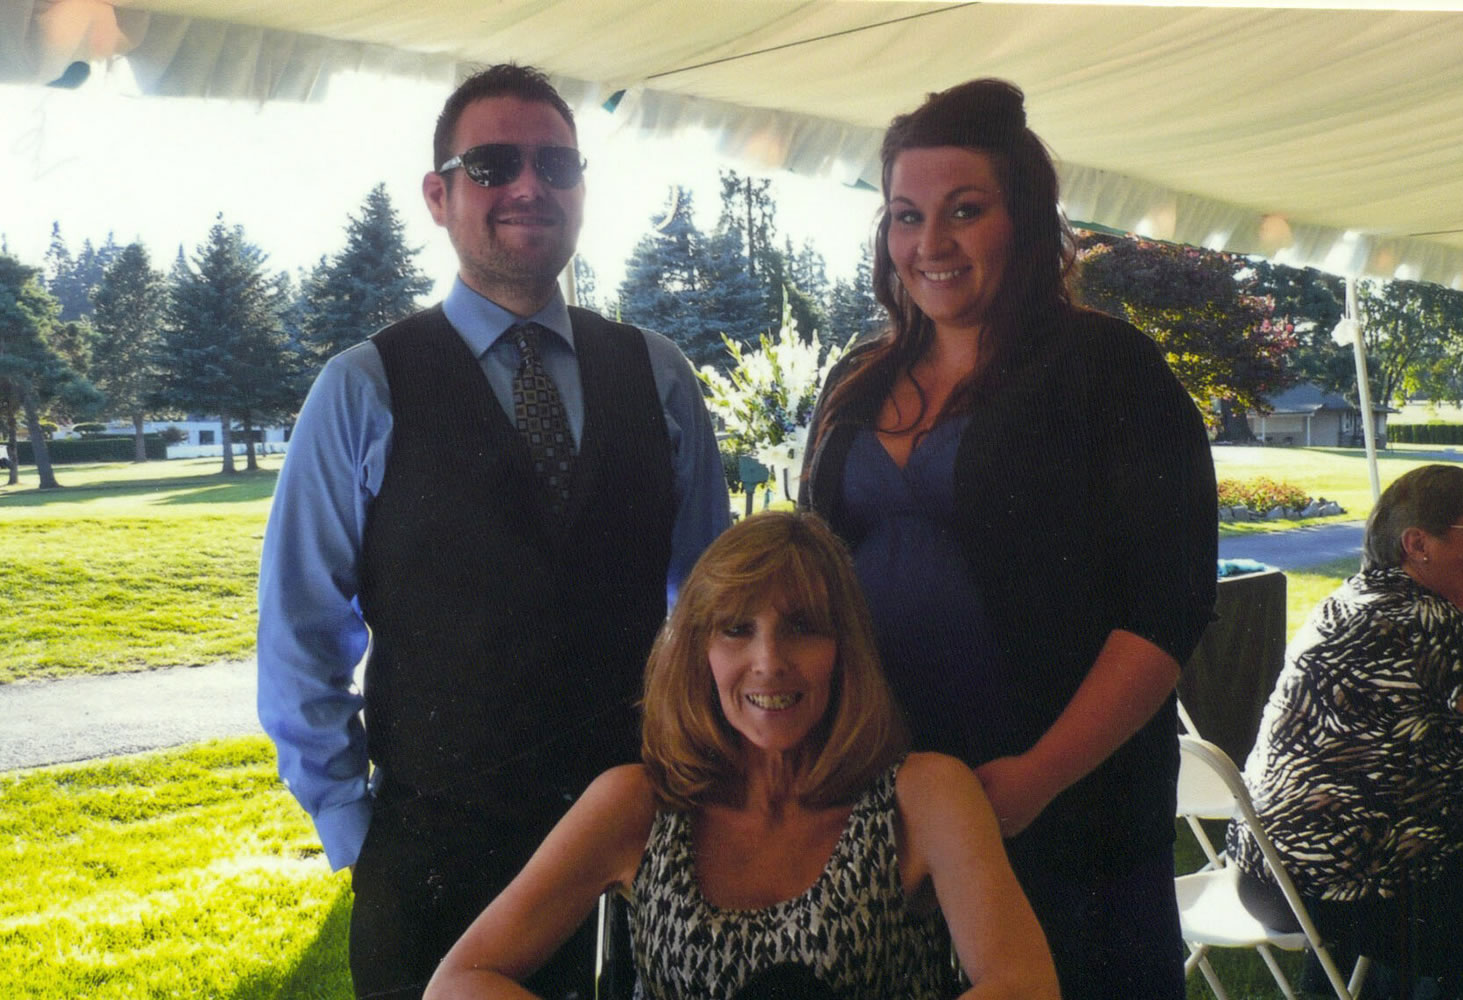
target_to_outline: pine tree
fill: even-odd
[[[105,244],[99,249],[94,247],[89,239],[85,240],[81,251],[73,257],[62,236],[58,222],[53,222],[51,241],[44,259],[45,286],[60,304],[60,321],[67,322],[90,317],[93,311],[91,296],[95,288],[100,285],[105,270],[121,251],[110,232]]]
[[[801,250],[794,250],[791,238],[787,238],[782,256],[784,261],[785,289],[789,314],[801,336],[806,339],[818,332],[826,338],[832,332],[827,309],[824,304],[829,300],[830,291],[826,271],[826,261],[809,240],[804,240]]]
[[[771,195],[771,178],[756,178],[723,168],[720,172],[722,205],[717,230],[718,235],[736,233],[741,245],[746,273],[762,290],[761,314],[754,319],[758,331],[778,332],[781,323],[786,264],[776,246],[776,204]]]
[[[872,248],[865,244],[852,280],[837,279],[829,296],[830,304],[828,311],[830,342],[845,345],[854,339],[865,336],[881,328],[886,321],[885,312],[874,297],[872,282]]]
[[[282,284],[265,273],[266,254],[246,240],[241,226],[227,227],[220,215],[190,264],[175,266],[163,338],[164,367],[163,396],[181,409],[218,415],[222,428],[223,472],[233,474],[232,428],[235,418],[242,421],[247,432],[268,417],[287,411],[298,398],[298,363],[285,338],[280,319]],[[247,452],[249,469],[256,467],[252,439]]]
[[[303,336],[321,361],[365,339],[372,333],[417,311],[419,299],[431,290],[432,284],[413,260],[421,249],[406,246],[403,223],[393,206],[383,183],[369,191],[358,215],[348,218],[345,247],[328,260],[323,258],[303,287]]]
[[[146,416],[161,384],[158,357],[168,291],[162,274],[152,268],[147,252],[139,242],[124,248],[106,271],[94,297],[94,322],[98,334],[93,353],[91,374],[98,387],[106,394],[108,412],[129,417],[133,423],[136,462],[147,461],[143,430]]]
[[[665,218],[636,244],[626,265],[626,274],[619,288],[619,307],[622,320],[663,334],[678,344],[689,357],[699,352],[701,343],[710,337],[698,313],[701,272],[699,261],[704,251],[705,238],[694,222],[691,194],[682,187],[672,191],[672,204]]]
[[[700,265],[701,278],[696,299],[700,304],[697,310],[701,325],[701,335],[694,343],[695,353],[687,351],[688,357],[698,366],[708,363],[725,372],[733,361],[721,336],[744,345],[755,346],[765,330],[766,289],[749,271],[741,249],[740,234],[732,230],[714,235],[707,243]]]

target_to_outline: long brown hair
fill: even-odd
[[[848,550],[816,514],[766,511],[745,519],[723,533],[700,557],[681,590],[674,609],[657,638],[645,669],[641,755],[659,798],[673,808],[690,809],[709,801],[734,798],[740,789],[740,736],[723,716],[707,653],[712,632],[759,610],[778,589],[808,618],[809,625],[837,639],[837,657],[826,716],[809,735],[807,764],[797,789],[800,800],[814,808],[852,800],[905,750],[908,736],[880,668],[868,613]]]
[[[1007,81],[987,78],[970,81],[928,96],[919,109],[893,118],[881,147],[883,204],[874,239],[873,293],[888,313],[889,325],[877,339],[851,359],[852,370],[833,388],[824,404],[820,436],[844,416],[853,400],[886,397],[900,373],[909,373],[933,341],[933,323],[919,308],[899,281],[888,249],[890,180],[898,155],[909,149],[953,146],[986,153],[993,161],[1013,230],[1006,268],[988,318],[982,365],[953,390],[942,413],[953,414],[969,409],[987,379],[996,374],[1025,336],[1031,336],[1071,305],[1068,280],[1075,258],[1075,238],[1058,205],[1058,178],[1051,158],[1040,138],[1026,126],[1023,91]]]

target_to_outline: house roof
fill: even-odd
[[[1322,411],[1359,411],[1359,407],[1339,394],[1327,392],[1313,382],[1302,382],[1268,399],[1274,414],[1290,414],[1313,415]],[[1399,411],[1386,405],[1372,404],[1373,413],[1391,413]]]

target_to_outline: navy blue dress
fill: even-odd
[[[914,750],[938,750],[976,765],[996,756],[1011,712],[1004,710],[1011,689],[996,666],[998,655],[983,600],[954,530],[954,470],[956,453],[968,416],[937,423],[911,453],[904,469],[897,466],[871,427],[860,428],[852,444],[842,486],[846,508],[856,539],[854,562],[871,612],[878,649],[895,697],[906,713]]]

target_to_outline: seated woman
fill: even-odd
[[[1362,954],[1396,967],[1404,985],[1420,975],[1438,977],[1446,984],[1445,996],[1459,996],[1463,965],[1463,691],[1463,466],[1427,465],[1401,476],[1385,491],[1367,522],[1362,569],[1320,604],[1288,647],[1283,671],[1263,713],[1257,741],[1244,772],[1263,823],[1323,936],[1343,953]],[[1233,823],[1228,832],[1228,853],[1242,867],[1241,895],[1254,915],[1276,929],[1299,929],[1265,866],[1253,838]]]
[[[442,962],[427,991],[428,999],[526,996],[515,982],[532,973],[591,911],[603,890],[619,889],[632,894],[631,928],[640,997],[694,999],[731,997],[760,972],[787,963],[803,966],[843,1000],[950,997],[949,941],[972,984],[963,997],[1056,998],[1057,980],[1043,934],[1005,858],[997,822],[972,771],[952,757],[904,753],[905,734],[879,666],[852,564],[842,545],[813,514],[763,513],[738,523],[709,547],[690,574],[649,658],[644,689],[642,763],[609,770],[590,786],[517,877],[474,923]]]

